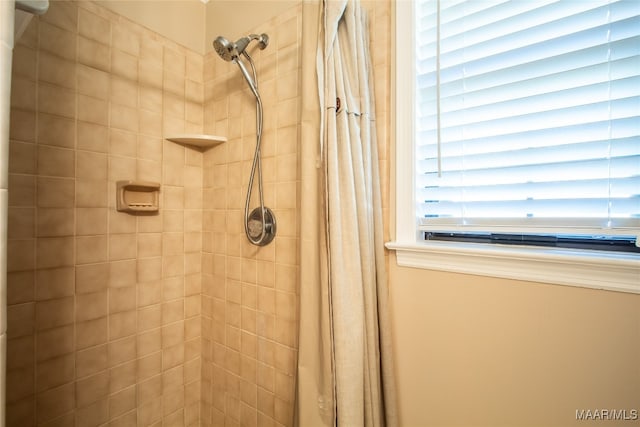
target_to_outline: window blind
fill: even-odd
[[[597,235],[638,235],[640,228],[640,1],[542,0],[496,1],[480,0],[418,0],[415,4],[416,76],[415,119],[417,214],[421,230],[557,233]]]

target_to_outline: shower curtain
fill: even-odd
[[[302,184],[301,213],[305,226],[301,239],[301,267],[299,354],[295,421],[297,426],[392,426],[397,424],[390,336],[387,313],[387,284],[382,234],[383,229],[374,108],[372,68],[370,61],[366,15],[356,0],[325,0],[322,5],[317,56],[317,82],[320,110],[320,124],[315,123],[309,100],[304,101],[302,117]],[[303,88],[308,89],[314,76],[308,71],[303,74]],[[320,141],[315,147],[309,142],[314,140],[314,131],[319,131]]]

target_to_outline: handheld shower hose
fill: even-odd
[[[264,205],[261,154],[261,145],[263,125],[263,108],[257,85],[257,75],[254,63],[251,57],[245,49],[252,40],[259,40],[259,49],[264,49],[268,44],[268,37],[265,33],[259,36],[252,34],[233,43],[222,37],[217,37],[213,43],[215,50],[224,60],[236,63],[239,67],[243,75],[256,99],[256,144],[245,202],[244,214],[245,218],[244,224],[245,234],[251,243],[258,246],[265,246],[272,241],[276,233],[276,225],[275,216],[271,210]],[[258,190],[260,206],[250,211],[250,203],[256,172],[258,176]],[[253,76],[250,75],[246,67],[239,57],[240,55],[244,56],[251,66]]]

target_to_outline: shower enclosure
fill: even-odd
[[[298,151],[301,3],[267,16],[251,33],[271,35],[269,48],[254,54],[252,44],[248,47],[259,75],[263,123],[255,117],[257,78],[249,88],[237,69],[221,61],[216,52],[187,47],[94,2],[55,2],[43,17],[34,18],[16,44],[12,77],[7,248],[7,361],[6,414],[8,426],[63,425],[168,425],[203,426],[253,424],[291,425],[296,354],[298,239]],[[160,210],[157,214],[137,215],[116,211],[115,190],[119,179],[160,182]],[[275,234],[274,214],[278,216],[278,237],[263,247],[248,242],[243,217],[249,176],[257,188],[262,181],[263,198],[246,228],[257,243]],[[224,135],[228,141],[207,149],[182,146],[163,137],[182,133]],[[241,39],[234,48],[251,78]],[[204,10],[214,4],[193,3]]]

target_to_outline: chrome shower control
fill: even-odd
[[[275,236],[276,232],[276,223],[275,216],[271,210],[267,207],[264,207],[264,235],[262,238],[263,228],[263,223],[262,219],[261,208],[257,206],[250,214],[248,218],[247,229],[248,227],[248,234],[252,243],[260,246],[264,246],[271,242]]]

